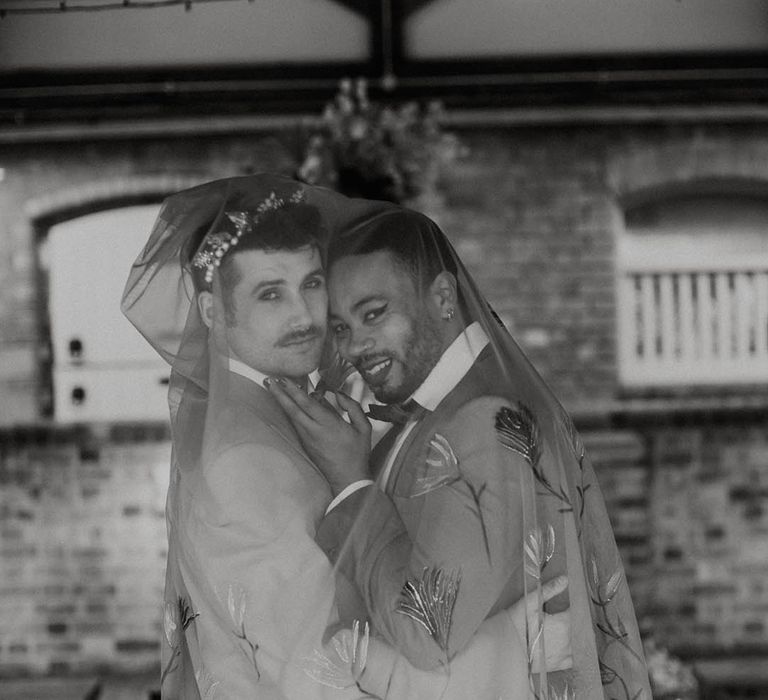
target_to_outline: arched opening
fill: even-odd
[[[40,277],[40,305],[42,342],[47,348],[42,369],[44,392],[43,410],[59,423],[119,421],[168,421],[167,382],[169,368],[120,313],[120,300],[129,269],[146,241],[159,209],[159,203],[143,201],[115,201],[110,208],[72,210],[38,223],[38,254]]]

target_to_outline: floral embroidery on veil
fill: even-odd
[[[326,686],[341,689],[356,685],[361,674],[366,665],[370,638],[370,625],[365,621],[361,632],[360,620],[355,620],[351,629],[344,629],[334,635],[330,642],[336,658],[332,658],[329,654],[315,649],[312,654],[304,659],[303,671],[312,679]]]
[[[166,640],[171,649],[171,656],[162,672],[160,682],[161,686],[167,676],[176,670],[181,652],[183,634],[199,615],[199,613],[193,612],[190,603],[183,597],[179,596],[175,602],[166,602],[164,606],[164,630]]]

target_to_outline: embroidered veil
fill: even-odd
[[[174,195],[165,200],[148,242],[131,269],[122,304],[123,312],[172,367],[169,396],[173,449],[167,511],[169,545],[162,664],[163,698],[225,697],[300,700],[370,697],[408,699],[651,698],[633,607],[594,471],[573,423],[491,309],[445,236],[429,218],[390,204],[353,199],[271,174],[218,180]],[[284,231],[312,227],[322,256],[332,267],[347,255],[366,255],[368,241],[383,229],[408,242],[409,272],[415,281],[446,272],[455,280],[460,331],[431,391],[415,386],[414,399],[427,395],[421,414],[406,416],[404,427],[375,419],[374,486],[361,489],[326,514],[334,495],[292,426],[267,391],[228,364],[229,298],[219,279],[220,261],[262,226]],[[379,402],[342,356],[344,337],[333,321],[320,358],[321,391],[343,390],[369,407]],[[543,616],[570,610],[570,667],[548,670]],[[532,604],[516,631],[492,627],[524,595]],[[567,590],[544,602],[541,587],[559,575],[567,575]],[[213,314],[207,320],[196,296],[203,287],[213,296]],[[415,283],[414,305],[430,293],[427,287]],[[301,241],[285,245],[303,251]]]

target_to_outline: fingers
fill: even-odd
[[[340,407],[348,414],[351,424],[358,432],[365,433],[370,433],[371,429],[371,425],[360,404],[347,395],[342,392],[338,391],[335,394]]]
[[[289,380],[278,377],[272,377],[265,380],[265,385],[290,417],[302,422],[306,419],[301,416],[307,417],[316,422],[322,423],[336,417],[336,413],[329,405],[325,406],[320,402],[311,398],[306,392]]]
[[[566,575],[561,575],[545,583],[541,587],[541,603],[545,603],[564,591],[567,587],[568,580]],[[534,590],[526,596],[526,603],[529,614],[535,613],[538,609],[539,603],[539,597],[538,592]]]
[[[264,380],[265,386],[288,416],[292,420],[299,425],[308,426],[314,421],[294,398],[284,381],[273,378]]]
[[[542,597],[544,603],[566,590],[568,583],[568,579],[566,575],[561,575],[542,585]]]
[[[544,639],[547,669],[551,671],[563,670],[573,667],[571,637],[570,614],[568,610],[545,616],[544,627]]]
[[[317,402],[328,410],[331,411],[336,412],[333,406],[325,397],[321,392],[313,392],[310,394],[310,398]]]

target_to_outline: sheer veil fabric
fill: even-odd
[[[359,200],[266,173],[215,181],[171,196],[164,202],[149,240],[132,267],[122,301],[123,312],[171,366],[169,398],[173,451],[166,513],[169,539],[162,662],[163,697],[311,699],[376,697],[511,700],[519,698],[651,698],[633,606],[595,473],[572,421],[494,313],[441,230],[429,218],[388,203]],[[216,234],[249,236],[238,216],[246,213],[253,228],[266,216],[278,216],[298,200],[320,212],[322,256],[360,255],[372,230],[384,228],[412,242],[409,270],[416,280],[447,272],[457,283],[460,332],[449,351],[412,395],[422,408],[402,426],[375,423],[384,432],[371,457],[375,485],[361,489],[327,513],[333,494],[275,400],[255,380],[232,370],[227,345],[227,300],[214,265],[210,286],[215,311],[207,326],[196,298],[193,263]],[[343,389],[368,404],[373,398],[340,354],[339,335],[330,332],[319,363],[323,390]],[[539,625],[545,613],[570,609],[571,668],[548,670]],[[525,595],[533,603],[526,622],[516,635],[494,626],[507,608]],[[543,584],[567,574],[567,590],[544,604],[541,594]],[[415,302],[430,292],[417,285]]]

